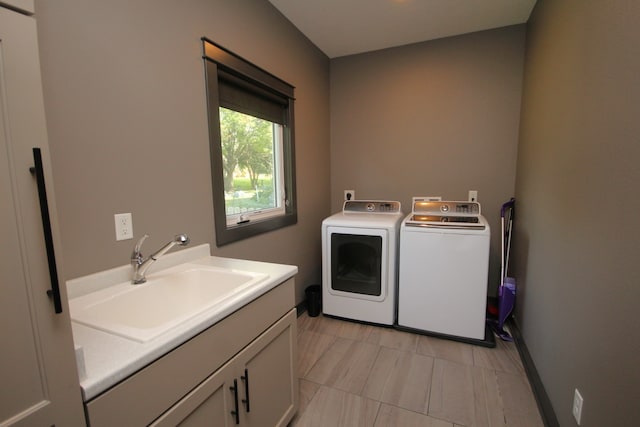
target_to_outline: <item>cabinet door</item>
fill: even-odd
[[[235,404],[234,397],[235,390],[231,389],[233,382],[233,365],[227,364],[213,374],[155,421],[150,426],[155,427],[171,427],[175,426],[190,427],[210,426],[225,427],[235,425],[235,416],[233,412]]]
[[[71,329],[63,281],[59,276],[58,281],[62,286],[63,313],[56,314],[47,293],[51,285],[36,183],[28,169],[34,165],[32,146],[42,148],[44,174],[50,184],[46,133],[38,57],[36,28],[34,19],[0,7],[0,219],[2,242],[0,253],[0,341],[2,348],[0,355],[0,426],[84,425],[84,417],[80,389],[75,362]],[[59,250],[52,189],[51,185],[46,189],[49,194],[54,244]]]
[[[292,310],[225,365],[213,374],[154,422],[152,427],[189,426],[202,426],[231,427],[236,425],[251,426],[286,426],[297,410],[298,385],[296,367],[296,309]]]
[[[235,374],[240,377],[241,411],[246,424],[252,426],[286,426],[297,410],[298,388],[297,372],[296,319],[296,310],[292,309],[288,314],[275,324],[243,351],[238,357],[238,363],[240,371]]]

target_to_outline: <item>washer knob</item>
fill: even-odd
[[[448,212],[450,208],[448,207],[450,206],[446,205],[447,204],[441,206],[441,211],[444,212]]]
[[[372,212],[375,210],[375,204],[371,203],[368,203],[366,207],[367,211]]]

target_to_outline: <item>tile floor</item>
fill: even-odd
[[[297,427],[413,426],[444,427],[463,426],[544,426],[515,345],[497,340],[497,348],[487,348],[384,328],[320,316],[312,318],[305,313],[298,318],[298,355],[300,394],[300,408],[290,426]]]

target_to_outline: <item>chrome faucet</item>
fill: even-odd
[[[146,233],[137,243],[134,248],[131,258],[131,262],[133,266],[134,270],[132,282],[134,284],[138,284],[145,283],[146,281],[145,273],[153,263],[168,251],[175,245],[186,246],[190,241],[189,237],[184,234],[176,235],[173,240],[169,242],[157,251],[145,259],[141,252],[142,243],[149,237]]]

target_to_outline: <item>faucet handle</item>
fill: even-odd
[[[132,254],[131,258],[132,262],[136,262],[140,263],[141,262],[143,257],[142,256],[141,249],[144,242],[149,236],[150,235],[146,234],[139,239],[134,248]]]

